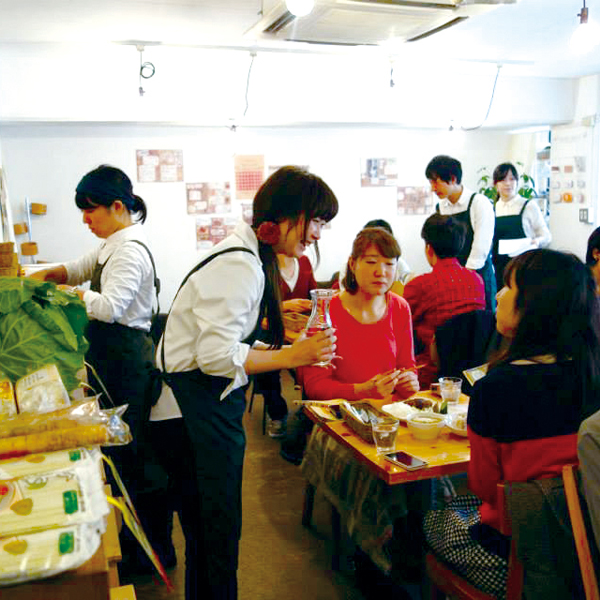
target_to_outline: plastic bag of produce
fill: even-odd
[[[84,366],[84,357],[89,345],[83,334],[88,321],[84,303],[75,295],[58,290],[54,283],[25,278],[0,277],[0,364],[3,372],[13,383],[30,372],[50,364],[56,364],[63,383],[69,393],[79,386],[77,374]]]

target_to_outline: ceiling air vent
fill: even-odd
[[[310,14],[301,18],[295,18],[286,8],[285,0],[263,0],[263,10],[261,19],[246,33],[246,37],[258,40],[300,41],[318,44],[355,45],[374,45],[392,38],[403,41],[416,41],[458,24],[468,18],[491,10],[499,3],[511,3],[515,0],[319,0]]]

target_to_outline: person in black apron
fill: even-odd
[[[241,531],[241,487],[245,440],[242,418],[245,408],[245,388],[250,374],[299,366],[333,358],[336,337],[330,328],[309,338],[302,337],[290,347],[282,348],[284,333],[280,302],[277,252],[300,259],[307,246],[319,240],[321,227],[338,213],[336,196],[321,179],[297,167],[282,167],[265,181],[254,198],[252,226],[240,221],[230,236],[216,246],[185,278],[173,302],[157,352],[157,366],[162,369],[164,381],[161,394],[151,413],[152,434],[162,464],[169,474],[170,495],[175,498],[186,543],[186,599],[233,600],[237,597],[238,548]],[[250,346],[266,317],[269,349],[260,349]]]
[[[492,257],[496,274],[497,287],[499,291],[504,285],[503,277],[504,269],[512,257],[502,249],[502,240],[521,240],[522,251],[545,246],[551,241],[551,235],[539,208],[537,204],[529,199],[520,197],[517,191],[519,180],[518,172],[512,163],[502,163],[496,167],[493,173],[493,181],[499,196],[494,205],[496,215],[494,240]]]
[[[504,285],[503,278],[504,269],[512,257],[507,254],[499,254],[500,240],[513,240],[527,238],[523,226],[523,213],[530,200],[526,200],[520,212],[516,215],[496,216],[495,230],[493,252],[493,261],[496,277],[497,289],[501,289]]]
[[[123,417],[130,427],[133,439],[129,445],[105,448],[104,452],[112,458],[152,542],[153,530],[161,528],[151,518],[152,510],[144,510],[145,498],[166,487],[166,474],[148,459],[146,439],[150,409],[147,392],[154,361],[154,346],[149,333],[157,282],[153,258],[145,243],[141,224],[146,220],[147,210],[144,201],[133,193],[131,181],[125,173],[114,167],[102,165],[84,176],[76,187],[75,203],[83,211],[83,220],[97,237],[106,240],[100,248],[76,260],[37,274],[38,278],[64,284],[79,284],[90,280],[90,291],[73,289],[85,303],[89,318],[86,335],[90,345],[86,357],[89,383],[96,392],[101,394],[101,403],[106,406],[128,404]],[[137,556],[131,562],[139,562],[138,544],[131,538],[124,539],[124,557],[129,550]],[[167,533],[170,557],[157,548],[160,557],[167,563],[174,558],[174,549]],[[164,529],[170,533],[169,526],[164,524]]]
[[[466,230],[466,235],[463,249],[457,258],[462,266],[468,266],[468,262],[474,259],[475,250],[479,253],[478,260],[480,264],[483,259],[483,265],[474,269],[482,278],[484,282],[487,310],[495,310],[496,304],[496,280],[491,257],[492,244],[494,229],[494,218],[493,207],[486,197],[467,189],[461,184],[462,176],[462,167],[460,162],[452,157],[441,155],[433,158],[427,166],[425,174],[431,185],[433,192],[441,199],[447,199],[452,206],[461,200],[469,198],[468,205],[465,211],[456,212],[449,210],[438,203],[436,207],[436,212],[450,215],[459,222],[464,223]],[[481,231],[476,232],[473,227],[472,209],[475,210],[474,202],[478,202],[476,209],[482,220]]]

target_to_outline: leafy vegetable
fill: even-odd
[[[84,366],[84,357],[89,345],[84,336],[87,319],[85,305],[77,296],[58,290],[54,283],[25,278],[0,277],[0,369],[13,383],[30,372],[48,364],[56,364],[66,389],[70,391],[76,388],[79,382],[75,374]]]

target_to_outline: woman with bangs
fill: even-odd
[[[231,235],[221,242],[186,276],[175,297],[157,351],[157,364],[163,372],[162,392],[151,414],[152,435],[162,464],[170,476],[170,496],[176,500],[186,546],[185,599],[192,600],[199,598],[229,600],[237,598],[238,551],[242,517],[241,489],[245,442],[242,420],[245,409],[245,387],[251,374],[297,367],[331,359],[335,351],[335,335],[330,329],[283,347],[284,331],[280,299],[280,276],[277,255],[282,254],[299,259],[310,245],[316,245],[321,235],[322,225],[337,215],[338,203],[333,192],[322,179],[298,167],[288,166],[279,169],[264,182],[254,198],[252,226],[240,221]],[[254,345],[263,318],[267,320],[266,348]]]
[[[410,310],[407,301],[390,291],[395,278],[400,249],[395,238],[384,229],[376,227],[363,229],[357,236],[348,262],[343,291],[332,299],[330,306],[331,322],[336,331],[337,343],[337,355],[331,368],[305,367],[299,370],[306,397],[313,399],[326,399],[343,398],[347,400],[359,400],[365,398],[383,398],[395,393],[399,399],[407,398],[419,390],[418,378],[414,370],[415,364]]]
[[[505,269],[504,286],[497,294],[497,331],[511,342],[509,347],[491,364],[487,375],[475,383],[471,397],[467,422],[471,453],[468,475],[470,489],[476,496],[457,497],[448,508],[429,512],[424,526],[428,543],[438,555],[485,592],[499,598],[505,595],[509,541],[501,534],[497,501],[497,484],[503,481],[522,482],[561,476],[563,465],[577,463],[577,433],[582,420],[600,408],[600,309],[596,296],[596,284],[588,268],[574,255],[546,249],[527,251],[511,260]],[[544,585],[541,576],[536,585]]]

